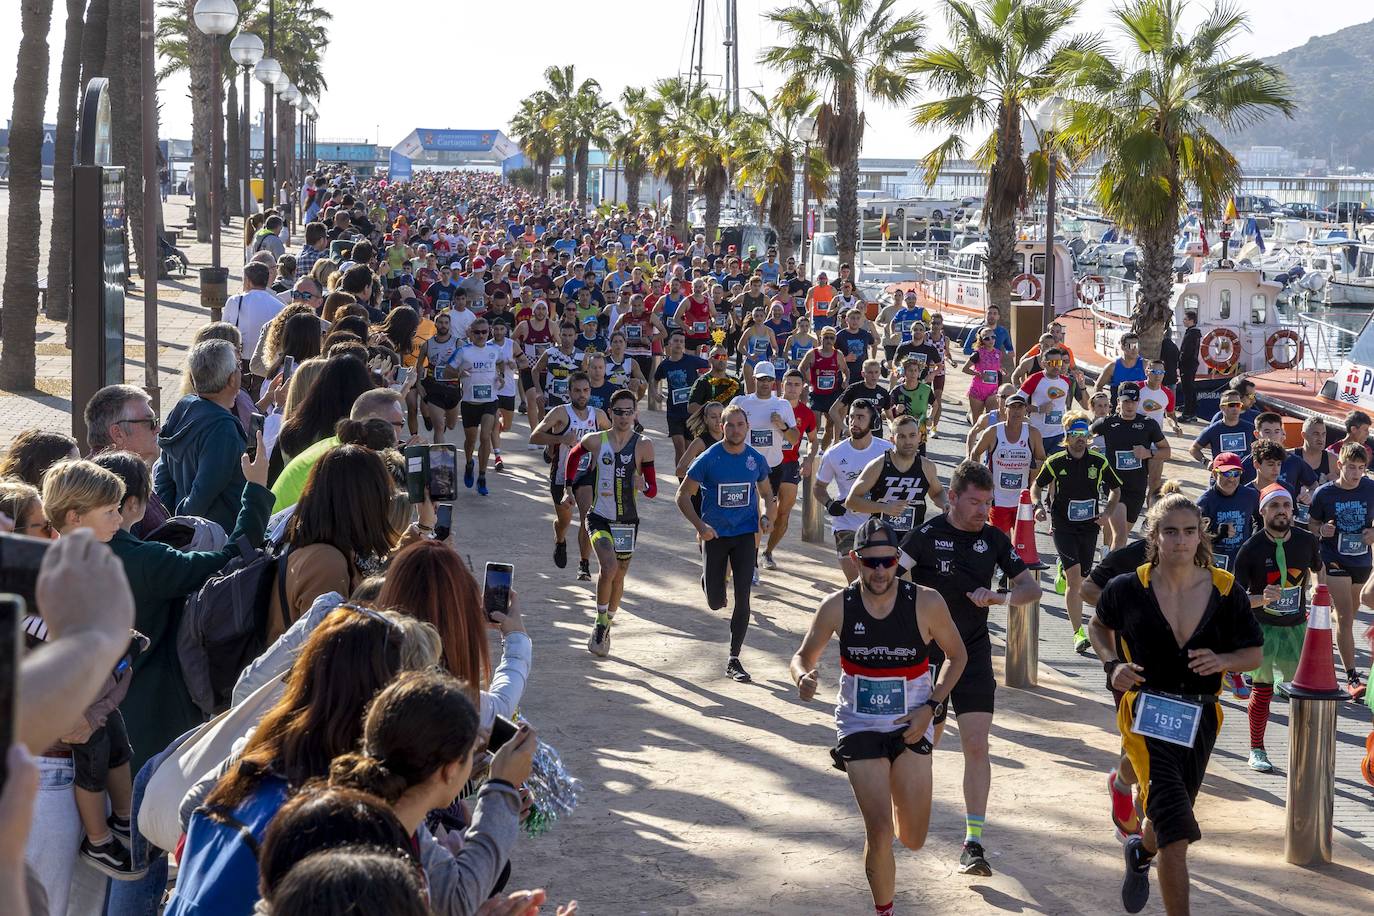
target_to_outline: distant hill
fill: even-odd
[[[1268,145],[1285,146],[1301,156],[1328,158],[1333,169],[1348,162],[1356,168],[1374,170],[1374,20],[1311,39],[1301,46],[1265,60],[1288,75],[1298,107],[1292,120],[1279,114],[1230,138],[1233,146]]]

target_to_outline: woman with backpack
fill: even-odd
[[[339,756],[330,766],[330,784],[364,790],[388,802],[405,828],[416,837],[434,912],[443,916],[470,916],[492,895],[518,838],[521,803],[518,787],[529,778],[537,739],[525,722],[491,759],[488,778],[476,794],[474,813],[456,854],[424,827],[428,812],[449,807],[456,800],[472,773],[478,738],[478,715],[469,698],[470,688],[445,673],[429,671],[405,673],[378,694],[369,706],[362,730],[362,751]]]
[[[315,629],[292,665],[283,694],[251,732],[240,756],[225,761],[186,796],[181,812],[187,827],[176,889],[165,916],[250,916],[258,897],[257,844],[262,841],[268,824],[292,795],[310,780],[325,776],[333,759],[354,749],[362,736],[364,712],[373,696],[403,671],[430,668],[438,659],[439,642],[432,628],[404,616],[346,603],[335,610]]]

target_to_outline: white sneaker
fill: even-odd
[[[771,553],[765,552],[762,559],[762,564],[764,568],[771,570],[777,569],[777,565]],[[757,574],[756,576],[756,585],[757,583]]]
[[[760,579],[759,568],[756,566],[753,572],[752,581],[752,585],[757,587],[760,583]]]

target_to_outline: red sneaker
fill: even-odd
[[[1112,818],[1119,839],[1124,841],[1127,837],[1140,834],[1140,821],[1130,788],[1123,792],[1117,788],[1117,771],[1114,767],[1109,773],[1108,787],[1112,805]]]
[[[1370,786],[1374,786],[1374,730],[1372,730],[1366,740],[1366,753],[1361,762],[1361,772],[1364,779]]]

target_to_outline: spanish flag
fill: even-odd
[[[880,224],[879,230],[884,241],[888,240],[890,236],[890,226],[887,212],[884,210]]]
[[[1238,220],[1238,213],[1235,204],[1234,198],[1232,196],[1228,201],[1224,217],[1225,221],[1234,221]]]

